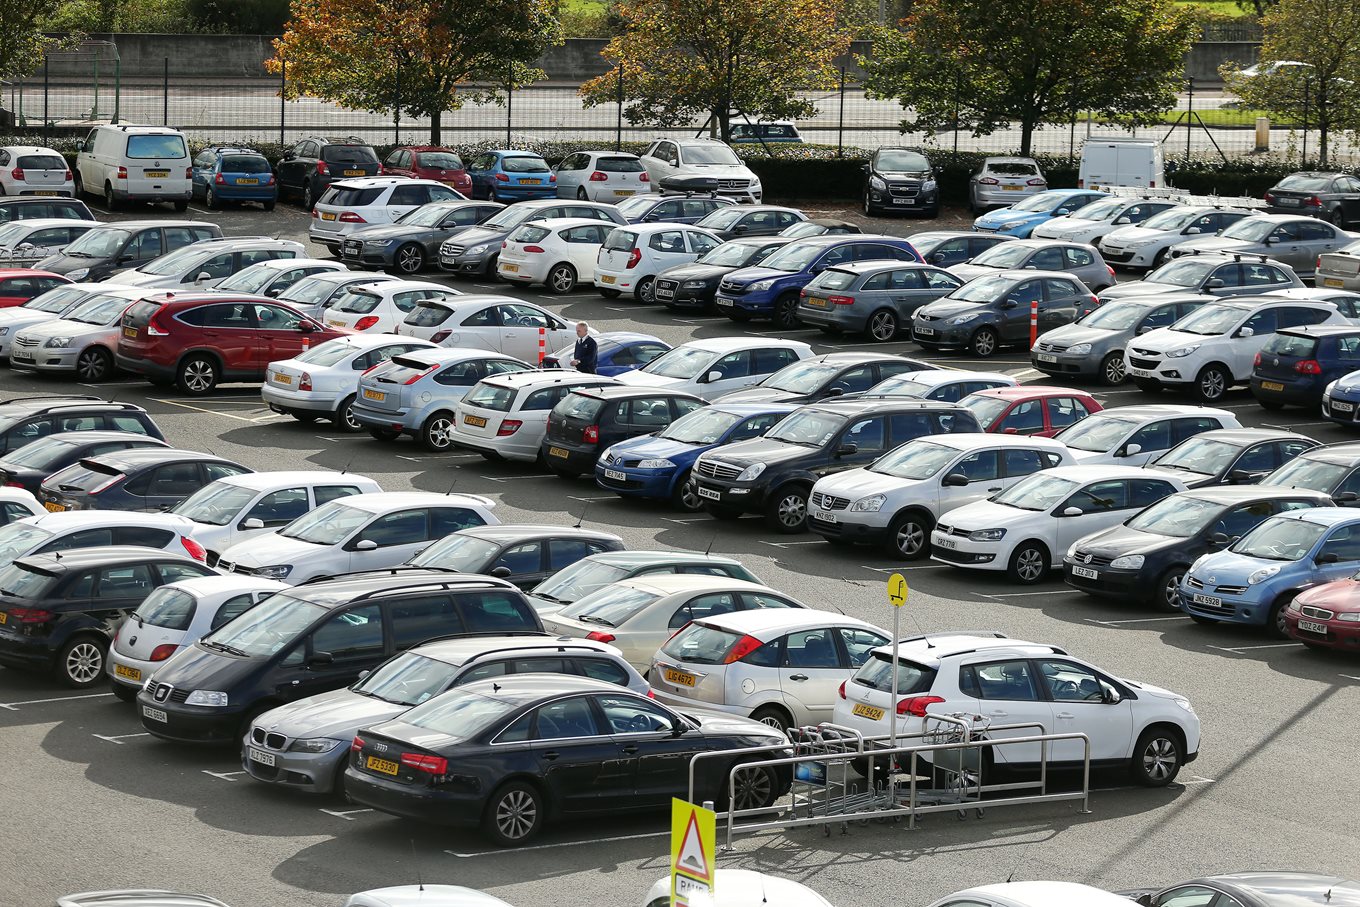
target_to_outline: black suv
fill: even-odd
[[[627,386],[599,386],[574,390],[560,401],[549,414],[545,438],[541,447],[541,460],[558,476],[572,478],[593,471],[600,452],[623,440],[660,431],[676,419],[707,404],[704,400],[692,394],[655,388]]]
[[[0,459],[0,485],[23,488],[36,496],[39,492],[41,484],[47,477],[85,458],[127,449],[145,447],[167,447],[164,441],[139,433],[112,431],[74,431],[50,435],[9,453]]]
[[[910,372],[936,370],[937,366],[923,361],[889,354],[864,352],[841,352],[816,356],[791,364],[768,376],[756,386],[724,395],[723,403],[811,403],[830,397],[863,393],[887,378]]]
[[[892,211],[901,212],[918,212],[932,218],[937,217],[940,209],[940,196],[934,168],[928,158],[918,150],[896,147],[885,147],[877,150],[863,168],[865,179],[863,194],[863,210],[865,215],[872,216]]]
[[[117,271],[137,268],[167,253],[200,241],[222,237],[222,230],[215,224],[196,221],[155,221],[143,220],[110,223],[95,227],[73,241],[60,253],[42,260],[34,267],[65,276],[74,281],[87,282],[103,281]]]
[[[10,198],[0,198],[0,223],[6,223],[17,220],[48,218],[82,220],[96,220],[86,203],[78,199],[61,197],[25,198]]]
[[[934,401],[829,400],[799,408],[760,438],[729,444],[700,456],[692,470],[698,481],[697,494],[710,514],[730,520],[747,513],[763,514],[769,527],[788,534],[806,529],[808,495],[819,477],[868,464],[886,452],[910,440],[936,434],[982,431],[971,412],[959,404]]]
[[[314,136],[302,139],[284,153],[276,168],[280,198],[291,194],[299,197],[304,208],[310,210],[333,180],[349,178],[377,176],[382,173],[380,161],[373,147],[358,138],[329,138]]]
[[[256,715],[282,704],[343,687],[398,652],[436,638],[467,632],[495,633],[543,632],[541,621],[520,590],[503,579],[408,567],[354,574],[306,584],[280,592],[200,640],[154,672],[137,697],[142,724],[154,736],[177,741],[203,743],[238,743]]]
[[[203,563],[159,549],[129,546],[108,546],[31,555],[19,558],[0,570],[0,587],[7,591],[0,603],[0,663],[6,667],[52,670],[69,686],[85,689],[103,681],[108,648],[121,622],[153,589],[168,583],[218,574]]]
[[[0,454],[6,454],[41,438],[58,433],[97,430],[108,430],[141,434],[163,441],[164,435],[145,410],[133,404],[108,402],[99,397],[72,395],[32,395],[0,401]]]

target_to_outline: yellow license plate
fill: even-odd
[[[539,179],[533,179],[519,178],[518,183],[522,185],[540,185],[542,181]]]
[[[601,275],[601,283],[606,284],[613,284],[616,282],[616,278],[611,275]]]
[[[505,263],[501,265],[502,270],[508,273],[518,273],[519,270],[517,265]]]
[[[142,678],[142,673],[139,669],[133,668],[119,664],[115,664],[114,669],[115,675],[134,681],[140,681]]]
[[[1344,281],[1337,278],[1324,278],[1323,285],[1330,288],[1340,288],[1344,287]]]
[[[487,424],[487,419],[482,417],[465,414],[464,417],[464,423],[476,427],[485,427]]]
[[[64,505],[52,502],[45,502],[44,505],[45,509],[52,513],[65,512],[67,508]]]
[[[128,327],[123,327],[123,336],[130,339],[136,339],[138,335],[138,332],[136,328]]]
[[[398,774],[399,768],[399,763],[381,759],[369,755],[366,760],[366,767],[371,770],[394,776]]]
[[[347,169],[343,171],[343,175],[347,177],[356,176],[365,176],[365,171],[361,169]]]
[[[852,708],[852,713],[857,716],[868,718],[872,720],[879,720],[886,714],[884,709],[863,704],[857,704]]]
[[[697,677],[690,673],[668,668],[664,672],[665,679],[669,682],[689,687],[694,687],[697,681]]]
[[[285,385],[292,385],[292,380],[291,376],[275,373],[273,376],[273,380],[277,383]]]
[[[556,447],[550,447],[548,451],[549,456],[560,458],[569,458],[569,451]]]
[[[1275,382],[1261,382],[1261,388],[1268,391],[1283,391],[1285,386],[1281,383]]]
[[[635,190],[616,190],[614,194],[618,197],[627,197],[635,195]]]
[[[379,392],[368,389],[364,389],[363,394],[364,398],[381,402],[385,400],[386,394],[383,392]]]
[[[259,181],[257,178],[237,178],[236,183],[238,185],[258,185]]]
[[[320,219],[324,221],[335,221],[337,216],[334,212],[324,212],[320,215]]]
[[[822,297],[808,297],[807,301],[808,305],[816,307],[827,308],[829,303],[827,299]]]
[[[148,178],[166,178],[170,176],[170,171],[166,170],[144,170],[144,176]]]

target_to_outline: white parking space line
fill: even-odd
[[[354,816],[360,814],[373,812],[373,809],[364,808],[349,810],[332,810],[323,808],[318,811],[348,821],[355,821]]]
[[[1209,645],[1208,648],[1235,654],[1240,654],[1244,652],[1263,649],[1272,649],[1289,647],[1292,648],[1298,648],[1302,644],[1294,642],[1285,642],[1284,643],[1253,645],[1248,646],[1228,647]]]
[[[245,770],[240,770],[228,772],[216,772],[208,770],[200,770],[205,774],[229,782],[234,782],[237,780],[234,776],[246,774]]]
[[[0,703],[0,708],[12,711],[18,711],[20,706],[24,706],[99,698],[112,696],[112,692],[85,694],[61,697],[57,697],[23,701],[11,703]]]
[[[1107,626],[1115,626],[1148,622],[1164,622],[1171,621],[1182,622],[1192,620],[1187,614],[1180,616],[1156,617],[1115,620],[1103,620],[1092,618],[1085,618],[1086,622]]]
[[[546,844],[523,847],[518,847],[512,850],[502,849],[466,853],[449,850],[444,851],[446,854],[461,858],[470,858],[493,855],[516,855],[531,851],[561,848],[629,840],[639,840],[667,836],[670,831],[600,838],[592,838],[587,840],[562,842],[554,844]]]
[[[149,732],[143,732],[139,733],[133,733],[118,735],[110,735],[92,734],[92,736],[116,745],[123,745],[123,740],[134,738],[151,736]]]

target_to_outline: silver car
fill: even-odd
[[[796,320],[803,323],[848,332],[865,332],[872,341],[885,342],[894,340],[904,325],[910,325],[915,310],[924,304],[948,295],[963,285],[964,281],[948,271],[931,265],[905,263],[898,261],[869,261],[849,263],[826,269],[814,278],[801,292]]]
[[[10,353],[11,368],[66,373],[88,383],[98,382],[110,376],[115,370],[114,354],[121,331],[121,319],[125,310],[140,298],[154,291],[128,288],[93,296],[55,320],[43,322],[20,330],[14,337]]]
[[[1125,347],[1132,338],[1157,328],[1166,327],[1213,298],[1203,294],[1169,294],[1112,302],[1091,312],[1076,323],[1056,328],[1041,335],[1031,351],[1031,363],[1035,369],[1050,375],[1069,377],[1094,377],[1108,385],[1119,385],[1126,379]]]
[[[984,159],[978,171],[971,176],[969,184],[969,201],[971,213],[980,214],[994,208],[1010,206],[1023,199],[1048,189],[1048,184],[1038,163],[1031,158],[1013,157],[989,157]]]
[[[1060,240],[1058,239],[1019,239],[985,250],[968,263],[950,266],[948,270],[966,282],[985,275],[993,275],[1004,270],[1036,270],[1066,272],[1076,277],[1092,291],[1098,293],[1116,283],[1115,273],[1104,261],[1097,249],[1091,245]]]
[[[242,766],[253,779],[318,794],[340,789],[351,741],[362,729],[386,721],[450,689],[469,682],[512,674],[549,673],[583,676],[614,683],[645,695],[648,684],[623,658],[616,647],[591,640],[564,640],[543,636],[472,636],[431,642],[394,656],[352,686],[304,698],[261,714],[253,722],[243,743]]]
[[[1349,246],[1358,237],[1326,222],[1308,216],[1260,214],[1239,220],[1215,236],[1199,237],[1173,246],[1169,254],[1174,258],[1196,251],[1213,251],[1227,253],[1252,253],[1266,256],[1290,266],[1301,277],[1313,277],[1319,256]]]

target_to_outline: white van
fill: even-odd
[[[1096,190],[1106,190],[1116,187],[1132,187],[1155,189],[1166,187],[1162,144],[1158,139],[1115,138],[1111,139],[1088,139],[1083,147],[1077,187]]]
[[[191,195],[191,161],[187,141],[182,133],[169,127],[129,125],[100,125],[91,130],[78,154],[74,179],[77,198],[84,192],[103,197],[106,208],[113,210],[122,202],[172,202],[178,212],[186,211]]]

